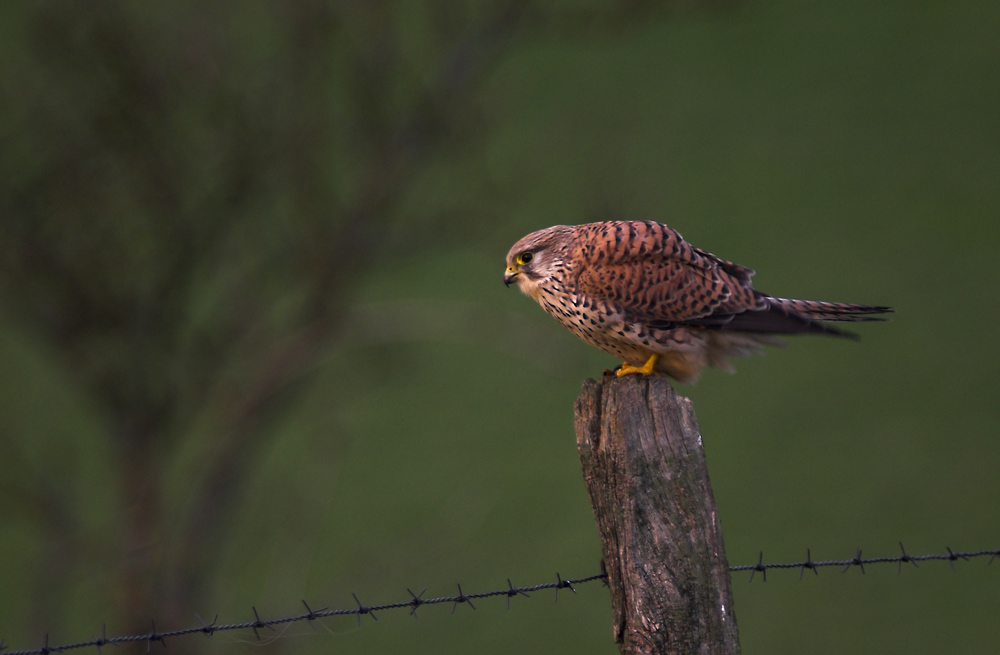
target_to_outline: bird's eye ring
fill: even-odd
[[[532,261],[534,254],[530,251],[525,251],[518,256],[518,263],[524,265],[529,263]]]

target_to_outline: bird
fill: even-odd
[[[604,221],[577,225],[557,225],[533,232],[516,241],[506,256],[505,285],[514,284],[581,340],[617,358],[623,363],[614,371],[618,376],[664,374],[683,383],[695,382],[705,368],[714,367],[733,373],[730,357],[745,356],[767,345],[784,345],[775,335],[813,334],[857,338],[856,334],[834,327],[831,322],[880,321],[895,309],[885,306],[780,298],[755,290],[750,282],[755,270],[723,259],[689,244],[673,227],[653,221]]]

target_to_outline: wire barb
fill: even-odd
[[[811,558],[811,549],[807,548],[807,557],[806,561],[801,564],[799,579],[801,580],[806,569],[812,570],[815,575],[818,575],[818,569],[816,565]]]
[[[257,641],[262,641],[258,631],[258,628],[266,627],[273,632],[276,630],[270,624],[269,622],[263,622],[260,618],[255,606],[252,606],[252,610],[255,616],[255,620],[251,626],[256,637]]]
[[[456,608],[459,603],[467,603],[474,611],[476,608],[469,597],[468,597],[463,593],[461,585],[457,583],[458,592],[458,596],[454,598],[453,607],[451,613],[454,614]]]
[[[850,567],[855,565],[860,567],[862,574],[866,573],[865,572],[864,567],[864,562],[861,557],[862,550],[858,547],[855,558],[846,564],[846,566],[842,569],[842,573],[846,572]]]
[[[416,620],[417,616],[416,611],[418,607],[426,602],[422,597],[426,591],[426,587],[418,594],[414,594],[408,587],[407,592],[411,595],[412,599],[409,604],[413,606],[410,613]]]
[[[510,598],[519,594],[529,598],[529,594],[524,591],[523,589],[515,587],[512,583],[510,578],[507,579],[508,585],[508,590],[505,592],[507,596],[507,608],[509,611],[510,605]]]
[[[914,567],[918,567],[916,560],[907,553],[904,546],[900,540],[899,544],[902,554],[898,561],[897,573],[901,573],[902,563],[907,562],[913,563]]]
[[[302,604],[306,607],[307,613],[304,617],[307,622],[314,628],[316,628],[314,622],[318,617],[316,613],[312,609],[305,600],[301,600]],[[328,607],[324,607],[317,611],[322,612],[326,612],[328,609]]]
[[[358,607],[356,611],[358,624],[360,627],[361,621],[361,615],[368,614],[376,621],[378,620],[372,608],[362,604],[355,593],[351,593]]]
[[[755,573],[759,571],[762,573],[763,581],[766,582],[766,575],[767,567],[763,563],[763,554],[760,550],[758,562],[755,566],[751,566],[751,572],[749,580],[752,583]]]
[[[211,623],[206,624],[205,622],[199,614],[195,613],[196,617],[203,626],[196,631],[202,632],[209,638],[213,637],[218,618],[218,614],[216,614]]]
[[[164,636],[156,632],[155,619],[151,619],[151,630],[150,634],[146,637],[147,647],[147,654],[151,649],[151,644],[155,641],[159,641],[166,649],[166,644]]]
[[[956,572],[956,568],[954,564],[954,561],[960,558],[967,560],[969,558],[958,554],[954,553],[951,548],[946,546],[946,548],[949,554],[949,563],[953,572]]]
[[[556,572],[555,600],[557,603],[559,589],[564,588],[568,588],[574,595],[577,593],[576,590],[570,582],[563,580],[558,572]]]
[[[102,655],[102,646],[108,643],[106,636],[106,623],[102,625],[102,630],[101,637],[99,638],[95,636],[94,641],[94,646],[97,648],[99,655]],[[0,648],[0,652],[4,649]]]

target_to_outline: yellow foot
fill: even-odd
[[[650,375],[655,374],[655,368],[660,356],[657,354],[652,354],[643,366],[637,367],[624,362],[617,371],[617,376],[620,377],[631,374]]]

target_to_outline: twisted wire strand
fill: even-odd
[[[219,624],[216,617],[208,624],[198,616],[201,625],[176,630],[158,631],[153,620],[149,633],[134,635],[106,636],[106,627],[102,627],[101,636],[84,641],[60,645],[50,645],[47,633],[42,647],[25,650],[11,650],[0,639],[0,654],[5,655],[44,655],[91,647],[100,650],[103,646],[139,642],[167,644],[165,639],[200,633],[210,637],[217,632],[251,629],[259,641],[261,628],[273,630],[274,626],[338,616],[356,615],[359,625],[362,616],[367,615],[377,621],[377,612],[410,608],[410,614],[416,616],[418,608],[427,605],[452,604],[452,614],[460,604],[467,604],[472,610],[477,609],[473,601],[487,598],[505,596],[509,610],[510,599],[518,595],[528,597],[531,593],[553,588],[557,601],[559,589],[568,589],[575,594],[575,586],[599,580],[607,582],[607,574],[602,565],[602,572],[581,578],[563,579],[557,572],[556,580],[523,587],[514,585],[508,577],[507,587],[484,592],[464,593],[461,586],[457,584],[457,595],[423,598],[426,589],[416,593],[409,589],[410,600],[367,606],[354,594],[355,607],[332,609],[326,607],[314,610],[303,600],[306,612],[277,618],[261,619],[256,607],[252,608],[254,619],[237,623]],[[764,580],[768,569],[799,569],[799,579],[807,569],[818,575],[818,569],[826,567],[842,567],[842,573],[857,565],[863,573],[866,565],[897,563],[897,572],[901,572],[903,564],[909,563],[916,567],[919,561],[948,560],[953,570],[956,560],[968,560],[989,556],[989,565],[1000,555],[1000,549],[957,552],[948,547],[946,553],[911,555],[900,542],[900,555],[863,558],[861,549],[857,549],[854,558],[833,560],[813,560],[809,548],[805,561],[765,563],[761,551],[757,563],[731,566],[729,572],[751,571],[749,582],[759,572]]]

